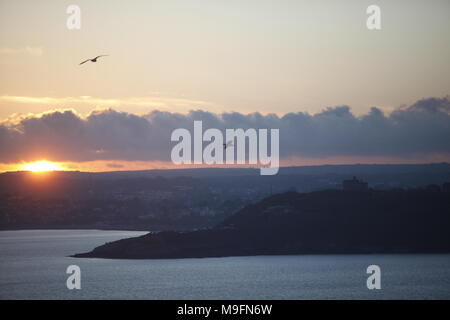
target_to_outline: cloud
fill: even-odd
[[[170,161],[170,152],[174,144],[170,140],[171,132],[177,128],[186,128],[192,130],[194,120],[202,120],[204,129],[217,128],[223,130],[227,128],[280,128],[280,156],[285,159],[298,157],[313,158],[342,157],[411,157],[417,159],[425,159],[435,154],[450,155],[450,97],[422,99],[410,106],[400,108],[387,115],[374,106],[367,114],[356,117],[348,106],[329,107],[316,115],[302,112],[290,113],[280,116],[273,114],[263,115],[259,113],[245,114],[233,112],[219,114],[200,110],[193,110],[186,114],[158,111],[153,111],[145,115],[137,115],[110,109],[94,111],[84,117],[71,110],[60,110],[37,115],[23,116],[14,121],[10,119],[0,124],[0,163],[14,163],[45,158],[49,160],[78,162],[102,160],[113,161]]]
[[[27,47],[19,48],[7,48],[9,47],[0,48],[0,55],[23,55],[38,56],[42,56],[44,52],[43,48],[41,47],[25,46]]]
[[[123,164],[113,163],[109,163],[106,165],[108,168],[117,169],[124,168],[124,165]]]

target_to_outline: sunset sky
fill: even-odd
[[[0,171],[21,169],[25,164],[43,159],[60,164],[61,168],[99,171],[172,167],[167,158],[170,151],[170,130],[200,118],[212,127],[280,127],[282,164],[358,163],[407,163],[449,161],[450,107],[450,0],[351,1],[251,0],[166,0],[134,0],[130,1],[98,0],[55,1],[51,0],[0,0]],[[373,3],[382,9],[382,30],[372,32],[366,28],[366,8]],[[81,30],[68,30],[66,7],[76,3],[81,9]],[[110,55],[97,63],[78,65],[81,61],[102,54]],[[371,134],[366,140],[353,136]]]

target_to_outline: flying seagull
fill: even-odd
[[[226,143],[223,143],[223,146],[225,150],[228,146],[229,147],[233,145],[233,141],[231,140]]]
[[[97,60],[98,58],[107,56],[109,55],[100,55],[96,57],[91,59],[88,59],[80,63],[79,65],[81,65],[85,63],[90,61],[93,62],[97,62]]]

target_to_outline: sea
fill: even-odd
[[[0,231],[0,299],[201,299],[402,299],[450,299],[450,254],[383,254],[361,255],[306,255],[260,256],[188,259],[128,260],[100,259],[91,258],[87,259],[71,258],[71,254],[89,251],[106,242],[143,235],[147,232],[88,230],[21,230],[17,231]],[[72,264],[79,267],[80,289],[68,289],[67,280],[72,274],[65,273]],[[369,289],[366,282],[372,274],[368,272],[368,267],[373,265],[379,266],[379,289]]]

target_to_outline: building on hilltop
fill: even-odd
[[[359,180],[355,177],[352,178],[354,179],[348,180],[344,180],[342,184],[343,190],[346,191],[368,191],[368,183],[361,180]]]

